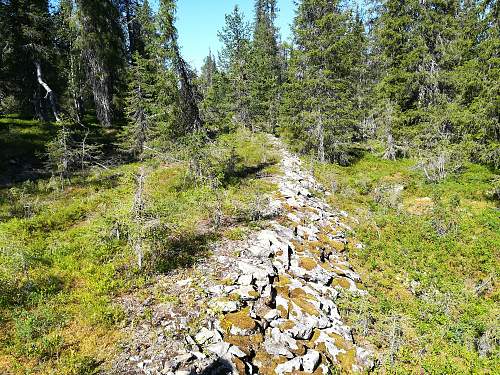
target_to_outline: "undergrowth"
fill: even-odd
[[[413,161],[408,159],[388,161],[367,153],[362,159],[349,167],[312,163],[317,178],[333,193],[329,198],[331,204],[347,211],[358,219],[359,223],[352,222],[355,238],[365,245],[361,248],[352,245],[348,251],[350,262],[361,274],[370,297],[363,298],[343,293],[340,306],[353,328],[357,338],[364,337],[378,353],[377,373],[476,374],[500,373],[499,293],[498,288],[500,237],[499,205],[492,192],[495,188],[496,175],[483,166],[468,164],[461,174],[450,176],[440,183],[428,183]]]
[[[224,170],[226,160],[214,156],[215,150],[230,149],[235,159],[234,170],[225,176],[224,183],[213,186],[207,181],[192,181],[188,160],[168,163],[152,160],[142,163],[127,164],[108,169],[93,169],[73,175],[62,192],[59,184],[50,179],[29,180],[0,191],[0,373],[39,374],[95,374],[104,362],[115,354],[124,313],[113,301],[116,296],[144,285],[158,273],[166,273],[181,267],[189,267],[199,260],[210,255],[210,243],[226,233],[235,233],[254,223],[255,211],[263,194],[274,190],[273,185],[260,177],[272,171],[278,156],[269,148],[267,136],[241,130],[221,137],[204,150],[214,169]],[[155,230],[144,231],[151,246],[144,269],[138,269],[130,238],[135,229],[131,223],[131,209],[133,205],[137,174],[140,168],[148,170],[145,187],[146,217]],[[221,219],[219,223],[213,222],[216,209]]]

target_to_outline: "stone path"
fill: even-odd
[[[277,140],[272,140],[282,154],[281,167],[283,174],[272,178],[279,188],[279,194],[270,201],[270,208],[282,213],[270,223],[267,229],[254,233],[245,241],[226,241],[217,245],[212,258],[193,274],[202,275],[196,289],[202,291],[193,306],[198,310],[207,305],[201,330],[184,336],[185,350],[176,351],[174,359],[166,354],[158,360],[144,359],[144,354],[136,353],[135,369],[121,367],[121,373],[138,373],[179,375],[204,374],[329,374],[334,367],[341,368],[344,373],[354,373],[364,371],[372,366],[371,352],[354,344],[351,330],[341,319],[335,301],[341,288],[364,294],[358,287],[360,279],[341,254],[347,245],[346,233],[351,230],[344,222],[348,215],[331,208],[322,197],[325,193],[310,173],[304,171],[298,158],[285,150]],[[185,285],[180,281],[179,295],[194,281],[190,278]],[[200,316],[201,311],[189,311],[184,314]],[[151,353],[157,342],[152,342],[147,347]],[[165,342],[159,348],[165,353]]]

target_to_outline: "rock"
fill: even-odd
[[[226,314],[222,320],[221,324],[225,332],[229,331],[232,335],[247,336],[251,335],[257,331],[259,327],[256,321],[250,317],[251,313],[251,307],[249,306],[239,311],[234,313]]]
[[[202,360],[206,358],[207,356],[201,352],[197,351],[192,351],[194,352],[189,352],[195,357],[196,357],[197,360]]]
[[[294,238],[294,234],[292,230],[277,223],[273,223],[273,227],[279,238],[283,240],[289,241]]]
[[[273,309],[271,310],[265,314],[263,318],[267,321],[271,321],[277,319],[280,315],[279,311],[275,309]]]
[[[298,194],[303,196],[306,197],[312,197],[312,195],[308,189],[304,188],[303,188],[298,191]]]
[[[301,357],[296,357],[284,363],[278,365],[275,369],[276,374],[280,375],[283,374],[287,373],[291,373],[295,371],[300,371],[302,363],[302,361]]]
[[[224,289],[225,288],[221,285],[214,285],[208,289],[208,292],[212,295],[219,296],[223,293]]]
[[[176,282],[176,286],[180,287],[184,287],[190,285],[192,283],[192,279],[190,278],[184,280],[180,280]]]
[[[271,284],[268,284],[262,289],[261,294],[261,298],[266,305],[271,306],[274,302],[274,300],[275,290]]]
[[[189,285],[193,282],[193,279],[189,278],[190,279],[180,280],[175,283],[175,285],[182,288]]]
[[[272,253],[270,245],[266,247],[262,246],[258,243],[259,244],[255,244],[251,245],[248,249],[248,252],[253,256],[259,258],[266,258],[270,257]]]
[[[267,279],[268,277],[275,276],[276,273],[272,265],[263,265],[265,264],[255,265],[250,263],[246,261],[239,261],[237,264],[238,268],[245,274],[252,274],[255,279],[258,280]]]
[[[276,237],[276,233],[270,230],[263,230],[258,233],[257,238],[261,243],[265,243],[269,246],[272,244],[277,244],[280,242]]]
[[[284,186],[280,190],[281,193],[284,197],[289,198],[293,197],[298,194],[293,190],[289,188]]]
[[[220,342],[212,344],[207,347],[207,350],[215,354],[220,357],[224,357],[227,355],[230,348],[230,344],[223,341]]]
[[[283,356],[289,358],[293,358],[294,356],[290,350],[282,343],[271,340],[267,340],[265,341],[264,342],[264,349],[268,354],[272,355],[276,355]]]
[[[257,279],[255,281],[255,285],[259,291],[260,291],[264,292],[265,288],[269,286],[270,285],[270,281],[269,277],[265,277],[267,278]]]
[[[309,324],[296,323],[294,327],[285,332],[290,333],[293,338],[298,339],[304,340],[308,340],[312,337],[314,326],[315,325]]]
[[[252,284],[254,279],[253,278],[252,274],[244,274],[238,277],[238,284],[242,285],[247,286]]]
[[[183,353],[185,354],[181,354],[173,358],[172,363],[173,367],[176,368],[177,368],[182,365],[187,363],[193,359],[195,358],[192,353]]]
[[[210,306],[223,312],[224,313],[229,313],[237,311],[240,305],[238,302],[229,300],[211,300],[209,304]]]
[[[281,317],[286,318],[288,317],[289,307],[288,300],[281,296],[282,295],[277,295],[275,299],[276,308],[280,313]]]
[[[318,351],[314,350],[308,350],[306,354],[302,357],[302,362],[303,370],[307,373],[313,373],[316,369],[319,364],[320,360],[320,354]]]
[[[241,300],[246,301],[251,300],[255,300],[259,297],[259,293],[255,290],[253,286],[249,285],[244,285],[239,288],[233,291],[234,294],[238,295]]]
[[[213,338],[215,334],[215,332],[207,329],[208,328],[203,327],[195,336],[195,341],[200,344],[203,344]]]
[[[236,346],[231,346],[228,352],[230,354],[236,357],[241,358],[245,357],[246,355],[243,351]]]
[[[318,266],[311,270],[307,270],[297,265],[294,265],[292,261],[290,268],[290,273],[295,276],[303,279],[309,281],[320,283],[324,285],[328,285],[331,281],[333,277],[329,272]]]

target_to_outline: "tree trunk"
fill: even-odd
[[[97,56],[96,52],[89,49],[84,54],[88,62],[89,76],[92,85],[92,89],[96,110],[96,114],[98,119],[103,126],[107,127],[111,126],[112,118],[111,98],[109,85],[110,78],[109,72],[105,66],[101,58]]]
[[[324,131],[322,115],[321,111],[319,111],[319,114],[317,126],[318,147],[318,158],[321,163],[325,163],[325,159],[324,138]]]
[[[73,55],[70,55],[70,85],[71,93],[73,101],[73,105],[77,122],[81,124],[83,117],[84,113],[83,102],[81,91],[81,86],[77,82],[77,76],[75,64],[75,60]],[[80,67],[78,70],[80,71]]]
[[[57,109],[57,104],[56,100],[55,95],[52,90],[48,85],[48,84],[44,82],[42,73],[41,64],[39,61],[35,61],[34,64],[36,68],[37,79],[39,84],[45,89],[46,93],[45,99],[46,98],[48,98],[51,108],[51,109],[56,121],[59,122],[60,120]]]
[[[174,61],[177,72],[179,74],[181,81],[181,92],[187,108],[187,118],[190,123],[189,125],[192,132],[200,129],[202,125],[202,121],[200,115],[194,87],[189,76],[188,69],[184,60],[181,55],[176,41],[174,39],[173,43],[174,57],[175,61]]]

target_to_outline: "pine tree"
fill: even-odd
[[[294,22],[294,35],[297,48],[293,50],[288,73],[288,81],[283,90],[283,101],[281,109],[280,130],[286,137],[293,139],[298,148],[303,151],[314,151],[320,161],[331,160],[344,164],[349,162],[351,143],[355,134],[358,119],[354,109],[355,85],[352,78],[355,73],[352,63],[359,59],[355,53],[360,49],[350,13],[342,10],[338,1],[318,0],[304,0],[299,5],[298,12]]]
[[[250,118],[253,127],[264,129],[268,131],[273,131],[276,125],[278,92],[281,79],[278,42],[278,32],[274,24],[277,10],[276,5],[276,0],[256,0],[255,9],[255,20],[250,62],[249,77],[250,101]]]

